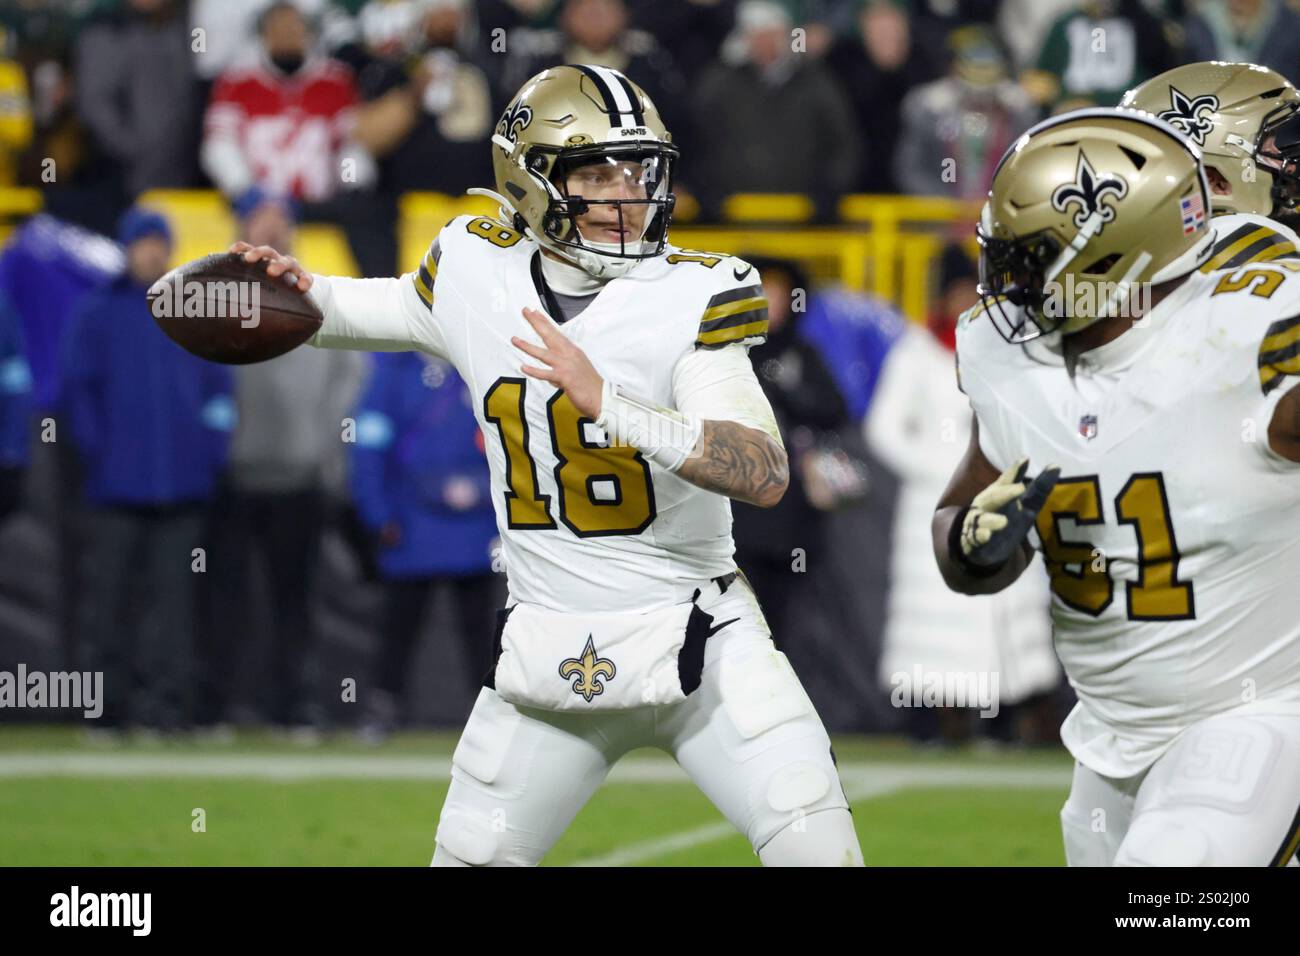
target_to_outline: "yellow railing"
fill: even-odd
[[[938,198],[854,195],[842,197],[836,224],[813,224],[814,205],[806,195],[732,195],[723,205],[723,223],[699,224],[691,214],[693,203],[683,203],[683,215],[671,230],[672,242],[682,247],[732,253],[778,256],[799,260],[817,280],[834,282],[893,301],[912,319],[924,319],[934,288],[934,262],[945,241],[957,239],[969,246],[977,209],[973,204]],[[148,192],[141,200],[164,211],[172,220],[177,238],[177,264],[225,248],[236,235],[236,225],[227,203],[217,192],[193,190]],[[484,198],[413,192],[401,198],[396,226],[400,262],[417,263],[440,228],[459,214],[493,215],[494,204]],[[356,276],[357,266],[340,227],[311,223],[300,228],[295,253],[316,272]],[[41,209],[40,190],[0,188],[0,238],[7,234],[14,221]]]

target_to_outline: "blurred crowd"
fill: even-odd
[[[301,203],[303,216],[344,223],[365,272],[389,275],[395,269],[393,241],[370,223],[403,192],[426,189],[453,194],[490,179],[487,144],[496,118],[525,79],[551,64],[586,61],[621,69],[651,95],[684,151],[678,190],[697,199],[706,219],[731,192],[786,192],[812,195],[824,217],[833,215],[835,197],[852,192],[981,196],[1006,144],[1044,114],[1088,104],[1113,105],[1127,88],[1180,62],[1215,59],[1254,61],[1290,76],[1300,72],[1300,12],[1282,0],[463,0],[7,0],[0,8],[0,182],[42,186],[50,212],[107,233],[134,197],[151,188],[215,185],[235,202],[255,188]]]
[[[57,634],[55,663],[106,672],[105,727],[176,728],[262,721],[309,734],[338,718],[338,702],[358,703],[352,723],[373,740],[411,720],[413,664],[437,602],[442,669],[466,707],[489,664],[491,621],[505,591],[483,448],[466,387],[447,364],[419,354],[369,356],[301,349],[268,364],[230,369],[191,358],[158,333],[143,297],[173,256],[173,224],[136,201],[151,188],[215,187],[229,199],[241,238],[291,252],[301,222],[341,224],[365,275],[397,273],[396,201],[412,189],[455,193],[492,182],[488,143],[496,117],[526,78],[558,62],[593,62],[622,70],[651,94],[684,154],[677,191],[710,220],[732,192],[802,192],[825,220],[847,192],[982,197],[1001,153],[1027,126],[1055,110],[1116,103],[1127,88],[1182,61],[1249,60],[1300,75],[1300,14],[1281,0],[202,0],[9,0],[0,5],[0,184],[39,187],[45,210],[17,226],[0,256],[0,658],[35,648],[43,614]],[[968,438],[969,410],[952,374],[955,317],[976,300],[973,262],[953,244],[934,269],[934,308],[925,325],[907,322],[889,302],[812,283],[799,262],[755,256],[770,303],[771,338],[751,353],[793,460],[791,492],[770,512],[735,504],[737,560],[755,584],[774,631],[833,729],[902,729],[922,739],[1050,741],[1062,704],[1041,572],[995,598],[965,599],[945,590],[930,552],[929,513]],[[915,682],[934,672],[998,673],[1003,718],[976,722],[973,708],[890,708],[889,694],[912,699]],[[342,681],[325,648],[365,662]],[[264,693],[244,693],[254,643]],[[56,568],[48,594],[28,575],[37,564]]]

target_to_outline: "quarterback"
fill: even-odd
[[[443,227],[416,270],[393,280],[316,276],[271,248],[234,245],[251,261],[267,258],[270,275],[289,274],[325,313],[317,347],[423,351],[451,362],[470,388],[485,441],[510,593],[493,638],[495,660],[453,756],[452,780],[437,830],[434,866],[538,864],[624,752],[647,745],[666,750],[752,845],[764,865],[861,865],[861,854],[826,732],[785,656],[775,649],[756,597],[734,564],[729,497],[768,507],[782,498],[789,464],[773,415],[752,370],[747,349],[766,335],[767,313],[757,272],[730,256],[676,248],[667,243],[677,151],[653,103],[621,73],[604,67],[565,65],[529,79],[504,113],[491,139],[496,191],[500,217],[458,217]]]
[[[1026,133],[1002,158],[980,221],[982,309],[965,316],[958,329],[958,375],[974,411],[971,443],[933,517],[935,553],[948,586],[964,593],[994,593],[1019,576],[1037,547],[1051,576],[1055,644],[1078,699],[1061,732],[1076,762],[1072,788],[1061,815],[1067,861],[1072,865],[1288,865],[1300,845],[1300,620],[1300,388],[1300,263],[1284,258],[1217,262],[1211,191],[1198,148],[1183,132],[1145,112],[1088,109],[1047,120]],[[1076,288],[1150,286],[1149,308],[1139,315],[1109,307],[1125,297],[1098,291],[1057,316],[1043,310],[1051,288],[1069,278]],[[1293,195],[1300,141],[1274,136],[1260,159]]]

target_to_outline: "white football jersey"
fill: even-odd
[[[1274,408],[1300,374],[1300,262],[1282,258],[1214,272],[1215,265],[1291,245],[1284,236],[1241,236],[1219,247],[1211,260],[1121,337],[1080,356],[1072,379],[1052,339],[1009,346],[979,309],[967,314],[957,330],[960,379],[978,418],[982,453],[1000,470],[1027,454],[1031,474],[1056,463],[1062,476],[1038,518],[1035,540],[1051,575],[1055,645],[1080,702],[1062,728],[1063,739],[1078,761],[1106,776],[1129,777],[1153,762],[1182,730],[1205,717],[1243,706],[1300,713],[1300,468],[1269,449],[1267,432]]]
[[[520,366],[537,363],[510,344],[512,335],[541,344],[522,314],[524,306],[547,312],[536,281],[538,244],[494,219],[464,216],[444,226],[418,271],[395,280],[352,280],[352,290],[369,283],[408,327],[393,329],[388,346],[374,324],[362,330],[326,308],[327,322],[312,344],[330,347],[419,348],[450,360],[468,386],[484,438],[503,556],[513,599],[554,609],[593,612],[649,609],[690,600],[690,584],[734,571],[730,502],[725,496],[705,490],[648,461],[632,446],[607,446],[604,433],[551,384],[525,375]],[[561,325],[562,332],[583,349],[599,373],[634,394],[665,407],[694,411],[685,400],[682,370],[696,352],[754,345],[766,335],[767,313],[757,270],[736,258],[669,247],[664,255],[640,262],[624,276],[610,280],[580,314]],[[745,376],[752,378],[747,356],[741,353]],[[764,400],[759,420],[772,416]]]

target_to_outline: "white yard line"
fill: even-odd
[[[955,788],[959,787],[1068,788],[1071,777],[1070,768],[952,767],[916,766],[901,764],[841,764],[839,768],[846,796],[851,803],[909,789],[929,787]],[[630,866],[736,835],[736,830],[727,822],[718,822],[621,847],[610,852],[578,861],[575,865],[593,867]]]
[[[45,777],[219,778],[300,781],[327,779],[389,779],[443,781],[450,777],[449,757],[357,755],[198,754],[70,753],[0,753],[0,778]],[[1011,787],[1068,789],[1071,777],[1070,766],[1021,767],[916,765],[904,763],[840,763],[839,771],[848,799],[853,802],[915,788]],[[630,844],[581,861],[576,865],[601,867],[634,865],[730,837],[737,832],[725,820]],[[607,781],[615,784],[690,783],[685,773],[671,759],[629,758],[617,764]]]

